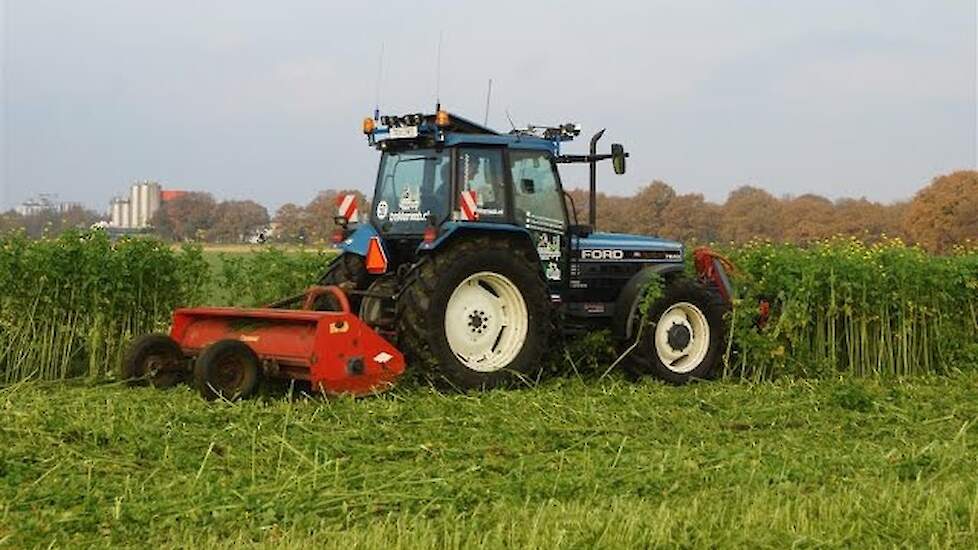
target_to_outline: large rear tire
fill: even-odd
[[[676,278],[669,281],[665,288],[664,296],[653,304],[641,329],[638,344],[627,359],[632,371],[638,374],[650,374],[667,382],[679,385],[700,379],[714,379],[720,374],[726,336],[725,316],[727,305],[715,290],[696,281],[682,278]]]
[[[422,259],[405,280],[397,306],[398,340],[412,362],[433,368],[436,381],[461,390],[493,388],[535,378],[541,369],[541,360],[550,335],[550,319],[547,288],[536,260],[530,253],[505,240],[481,237],[457,243]]]

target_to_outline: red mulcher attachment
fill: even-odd
[[[276,309],[245,309],[222,307],[183,308],[175,311],[170,336],[185,356],[197,356],[194,376],[203,393],[210,397],[244,397],[249,383],[253,386],[257,382],[257,369],[262,370],[266,376],[310,381],[314,390],[332,395],[343,394],[362,395],[375,393],[390,387],[405,368],[404,356],[398,350],[352,313],[345,292],[334,286],[309,288],[302,310]],[[339,311],[313,311],[312,306],[320,295],[331,293],[339,305]]]
[[[733,296],[733,288],[728,275],[736,273],[736,268],[730,260],[706,246],[702,246],[695,249],[693,253],[695,268],[701,280],[716,287],[721,296],[728,304],[732,304]],[[771,307],[769,301],[761,299],[758,304],[758,313],[754,324],[759,328],[764,328],[770,316]]]
[[[700,279],[715,286],[727,303],[732,303],[733,289],[727,273],[735,273],[735,267],[730,260],[706,246],[700,246],[694,250],[693,254],[695,267]]]

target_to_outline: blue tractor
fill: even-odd
[[[685,276],[683,244],[648,236],[596,232],[595,169],[598,162],[611,159],[616,174],[624,174],[628,155],[618,143],[605,155],[596,152],[603,130],[592,137],[588,155],[562,154],[562,145],[580,134],[580,126],[533,127],[501,133],[440,109],[436,113],[366,118],[363,128],[368,143],[382,154],[369,213],[360,223],[343,215],[337,217],[338,232],[334,239],[341,251],[319,283],[343,288],[361,319],[375,331],[394,341],[407,357],[410,368],[425,368],[436,379],[461,390],[496,387],[535,377],[560,339],[608,328],[625,356],[628,369],[677,384],[716,376],[723,355],[728,291],[706,278]],[[578,223],[572,199],[562,187],[558,166],[565,163],[590,164],[589,223]],[[641,307],[648,281],[658,275],[665,279],[664,295],[646,308]]]

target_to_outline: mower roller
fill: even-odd
[[[610,159],[615,173],[624,174],[628,155],[619,143],[604,154],[596,150],[604,129],[592,135],[588,154],[564,154],[562,145],[580,135],[580,125],[532,126],[503,133],[439,109],[435,113],[365,118],[362,129],[368,144],[381,153],[370,210],[360,215],[355,195],[338,196],[333,243],[340,250],[314,288],[261,309],[197,308],[176,310],[170,335],[151,335],[135,341],[124,363],[123,378],[170,386],[190,374],[205,397],[235,399],[249,396],[263,376],[303,380],[325,394],[369,394],[388,388],[405,369],[405,357],[432,382],[459,391],[507,386],[537,379],[557,338],[572,338],[607,329],[631,372],[678,384],[716,377],[720,371],[727,331],[724,321],[734,295],[727,273],[734,266],[705,247],[692,253],[696,274],[687,273],[683,243],[655,237],[595,231],[597,163]],[[577,163],[590,165],[588,224],[578,222],[572,196],[563,190],[558,166]],[[665,284],[660,297],[648,304],[645,289],[656,279]]]

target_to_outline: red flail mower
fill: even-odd
[[[148,383],[157,387],[173,386],[192,376],[194,383],[206,399],[245,399],[254,393],[262,377],[308,381],[314,391],[332,395],[344,394],[365,395],[384,390],[404,371],[405,361],[401,352],[351,312],[346,294],[336,286],[315,286],[306,291],[302,309],[205,307],[177,309],[174,313],[170,335],[150,334],[137,339],[130,348],[123,365],[123,376],[134,383]],[[334,311],[313,311],[315,304],[331,297]]]

